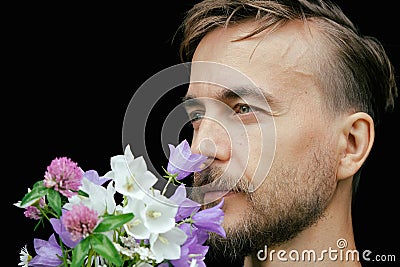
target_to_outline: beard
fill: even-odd
[[[322,153],[316,153],[308,163],[306,168],[302,167],[293,168],[286,164],[274,164],[262,185],[255,191],[249,189],[252,188],[251,182],[244,178],[235,181],[231,176],[224,173],[222,169],[210,167],[199,173],[195,173],[193,187],[193,197],[198,199],[203,196],[198,188],[210,183],[218,188],[244,194],[247,202],[247,209],[241,211],[240,218],[232,225],[223,224],[227,238],[222,237],[212,232],[207,242],[212,248],[210,255],[221,255],[234,261],[255,253],[266,246],[272,249],[291,240],[304,230],[310,227],[322,218],[336,187],[334,160],[326,153],[325,158],[321,158]],[[219,200],[203,205],[204,209],[215,206]]]

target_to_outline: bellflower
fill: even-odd
[[[199,244],[202,244],[206,242],[206,241],[209,237],[209,233],[206,231],[198,228],[193,224],[189,221],[190,222],[187,222],[180,224],[179,228],[185,232],[188,237],[188,238],[185,243],[191,242],[191,239],[196,239]]]
[[[106,182],[112,179],[111,178],[103,177],[101,177],[99,176],[97,171],[95,170],[89,170],[84,173],[83,177],[86,178],[93,183],[97,185],[102,185]]]
[[[170,150],[169,161],[167,167],[168,174],[177,175],[175,180],[179,180],[183,179],[193,172],[197,172],[201,170],[201,166],[207,158],[200,154],[195,154],[191,152],[190,146],[188,142],[185,140],[178,145],[176,147],[170,144],[168,145]]]
[[[54,232],[47,241],[38,238],[34,239],[35,256],[30,256],[26,246],[21,250],[19,266],[54,267],[108,266],[165,267],[205,267],[204,259],[208,249],[204,244],[209,236],[209,231],[226,236],[221,226],[223,217],[222,202],[213,208],[201,210],[201,205],[187,197],[185,184],[181,183],[170,197],[165,194],[168,184],[182,179],[192,172],[200,170],[205,157],[191,153],[186,140],[177,146],[169,145],[171,150],[169,164],[164,177],[168,180],[162,191],[154,187],[158,180],[154,174],[147,169],[147,165],[143,158],[134,156],[128,144],[121,155],[110,157],[110,170],[101,176],[94,170],[85,171],[67,157],[55,158],[47,168],[44,180],[37,181],[24,197],[13,205],[23,209],[26,217],[38,220],[36,227],[44,225],[43,221],[48,220],[52,225]]]
[[[177,222],[182,220],[190,216],[194,213],[200,210],[201,206],[200,204],[188,198],[187,199],[186,189],[184,185],[180,185],[175,191],[173,195],[169,199],[176,203],[179,207],[175,218]]]
[[[189,239],[189,241],[184,243],[181,250],[182,250],[181,257],[181,258],[175,260],[171,260],[171,263],[175,266],[188,266],[194,262],[195,262],[195,266],[200,267],[204,267],[206,266],[204,262],[205,256],[209,249],[209,247],[207,246],[201,245],[198,241],[196,237]]]
[[[207,239],[209,236],[207,232],[199,229],[193,225],[189,223],[184,223],[180,225],[180,229],[184,231],[188,237],[185,242],[182,246],[181,258],[176,260],[171,260],[171,263],[175,266],[187,266],[191,264],[198,267],[204,267],[205,265],[204,261],[206,253],[208,252],[209,248],[208,246],[202,245]]]
[[[129,236],[132,236],[137,239],[149,239],[151,231],[145,224],[146,217],[145,212],[146,204],[143,200],[134,198],[127,196],[126,199],[126,204],[123,209],[122,213],[127,213],[131,212],[136,215],[133,219],[126,223],[124,225],[125,230]]]
[[[156,257],[158,263],[165,259],[169,260],[173,260],[181,258],[181,246],[187,238],[186,234],[178,227],[173,227],[172,229],[164,233],[152,234],[149,239],[152,252]]]
[[[40,239],[34,239],[34,247],[37,254],[33,259],[29,261],[29,266],[37,267],[50,266],[60,266],[63,262],[59,259],[62,255],[62,249],[58,244],[54,234],[53,233],[47,241]]]
[[[142,156],[135,158],[130,149],[130,145],[127,145],[124,151],[124,155],[119,155],[111,157],[111,170],[103,177],[112,178],[115,182],[115,190],[124,195],[130,196],[134,198],[143,198],[144,196],[157,181],[157,179],[154,174],[147,170],[147,165]]]
[[[94,179],[89,180],[89,178],[84,177],[82,180],[82,185],[79,189],[84,192],[89,196],[77,195],[73,196],[69,199],[69,203],[64,204],[64,208],[69,210],[75,205],[81,203],[90,208],[94,210],[100,215],[108,214],[112,214],[116,207],[115,198],[114,200],[115,189],[112,183],[109,183],[106,188],[98,184],[99,180],[98,179],[92,180]],[[100,183],[104,184],[104,181]]]
[[[224,214],[224,213],[221,208],[222,208],[224,202],[223,198],[216,206],[206,209],[200,211],[192,216],[192,221],[193,223],[197,228],[205,230],[205,231],[214,232],[220,235],[225,238],[226,238],[226,234],[221,224],[223,220]]]
[[[145,217],[143,218],[145,219],[144,223],[148,229],[152,229],[152,233],[164,233],[170,230],[175,227],[175,218],[178,208],[172,201],[165,196],[161,195],[159,191],[155,191],[152,197],[146,196],[145,200],[147,204],[144,210]]]

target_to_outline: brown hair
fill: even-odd
[[[277,0],[263,1],[241,0],[206,0],[196,4],[187,13],[181,26],[183,37],[180,48],[181,61],[191,60],[194,52],[201,39],[209,32],[218,27],[225,27],[252,19],[256,19],[259,22],[254,30],[242,39],[248,38],[269,28],[277,29],[292,20],[311,21],[319,25],[330,49],[326,55],[331,57],[324,62],[324,67],[321,71],[321,81],[329,81],[324,86],[327,94],[328,108],[338,111],[364,111],[371,115],[376,124],[380,121],[380,117],[385,111],[393,109],[395,96],[397,98],[397,91],[393,67],[380,42],[374,37],[361,35],[358,30],[341,10],[341,9],[331,2],[298,0],[299,1]]]
[[[338,6],[331,2],[320,0],[267,0],[261,1],[255,0],[205,0],[196,4],[188,11],[180,28],[182,35],[182,40],[180,46],[180,56],[182,61],[191,60],[198,44],[206,34],[219,27],[226,27],[251,20],[258,22],[251,33],[240,39],[247,38],[269,29],[273,31],[291,21],[301,21],[315,25],[321,34],[326,52],[320,59],[315,69],[319,77],[319,81],[326,103],[326,109],[334,114],[345,112],[367,112],[373,119],[376,127],[379,123],[384,112],[393,111],[395,99],[398,95],[393,66],[390,61],[381,43],[374,37],[362,35],[357,28],[342,11]],[[357,186],[359,173],[354,178],[353,183]]]

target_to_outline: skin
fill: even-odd
[[[292,22],[272,33],[262,33],[252,38],[236,42],[231,41],[245,34],[253,26],[250,21],[236,26],[214,30],[204,37],[195,51],[193,62],[215,62],[234,68],[247,78],[236,78],[241,75],[229,75],[227,71],[193,65],[191,75],[192,81],[209,80],[230,88],[242,87],[249,80],[267,96],[273,98],[263,102],[257,97],[220,98],[226,89],[215,84],[191,82],[187,94],[189,101],[195,100],[195,104],[187,105],[187,111],[193,122],[192,152],[202,154],[210,158],[207,170],[212,170],[215,175],[195,174],[194,186],[200,187],[212,180],[220,181],[226,190],[201,194],[204,206],[213,205],[223,196],[225,202],[223,207],[225,214],[223,225],[228,237],[238,242],[234,237],[246,231],[248,224],[254,225],[257,230],[268,229],[262,233],[266,238],[255,238],[261,241],[252,248],[252,252],[246,252],[245,266],[361,266],[358,261],[329,260],[327,255],[324,261],[305,262],[301,261],[258,260],[256,253],[267,245],[269,250],[301,251],[313,249],[317,254],[326,248],[338,249],[336,243],[339,238],[346,238],[348,250],[356,249],[353,232],[351,213],[351,189],[352,177],[361,166],[370,152],[374,137],[373,121],[366,113],[330,114],[326,111],[313,63],[322,52],[323,45],[317,31],[310,22],[307,29],[301,22]]]

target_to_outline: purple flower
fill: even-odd
[[[70,196],[76,195],[78,190],[81,185],[81,181],[83,176],[83,172],[81,168],[74,162],[71,159],[64,157],[53,159],[50,165],[48,166],[44,176],[44,185],[48,188],[52,188],[67,197],[72,197]]]
[[[101,177],[99,177],[98,172],[95,170],[89,170],[85,172],[83,176],[93,183],[97,185],[102,185],[106,182],[110,180],[111,180],[111,178]]]
[[[181,247],[181,255],[179,259],[175,260],[171,260],[172,265],[176,267],[183,266],[190,266],[191,261],[196,258],[196,266],[200,267],[204,267],[206,266],[204,262],[205,256],[208,251],[209,247],[208,246],[204,246],[201,244],[197,243],[196,238],[194,238],[187,242]]]
[[[62,257],[62,249],[58,244],[53,233],[47,241],[40,239],[34,239],[34,246],[37,256],[33,257],[31,261],[29,261],[29,266],[38,267],[48,267],[61,266],[62,262],[58,256]]]
[[[180,180],[186,177],[191,173],[201,171],[200,165],[208,158],[199,154],[195,154],[191,152],[189,143],[185,139],[176,147],[170,144],[168,145],[170,150],[169,160],[167,170],[171,174],[177,174],[176,180]]]
[[[198,228],[206,231],[213,232],[214,232],[222,236],[222,237],[226,238],[226,235],[225,231],[221,225],[224,217],[224,213],[222,209],[221,209],[223,205],[224,201],[224,199],[222,199],[216,206],[206,209],[200,211],[193,215],[192,218],[193,224]]]
[[[176,213],[175,219],[177,222],[182,220],[190,216],[199,210],[201,206],[200,204],[188,198],[187,199],[185,186],[182,183],[176,190],[174,194],[170,197],[170,200],[174,201],[179,207],[178,208],[177,215]]]
[[[67,231],[71,234],[71,240],[76,241],[86,237],[90,234],[97,225],[98,221],[98,215],[96,211],[91,209],[86,206],[79,204],[72,207],[70,211],[65,212],[62,218],[62,223]]]
[[[33,205],[26,207],[24,213],[25,217],[36,220],[38,220],[42,218],[42,213],[40,209],[43,209],[45,206],[46,205],[44,196],[43,198],[42,196],[37,203],[36,201]]]
[[[39,209],[37,207],[33,206],[29,206],[25,209],[24,213],[25,217],[36,220],[39,220],[41,217],[41,213]]]
[[[62,241],[65,245],[71,248],[73,248],[79,243],[81,239],[74,241],[72,240],[70,232],[67,231],[67,230],[62,223],[62,220],[63,216],[61,216],[60,219],[52,218],[50,219],[50,223],[52,224],[54,231],[58,234]],[[62,210],[63,214],[65,213],[65,210]]]
[[[187,236],[187,238],[186,242],[189,242],[191,239],[196,238],[198,244],[204,244],[209,237],[209,233],[206,231],[198,228],[192,224],[190,223],[184,223],[180,225],[179,224],[179,228],[185,232]]]
[[[209,247],[202,245],[206,240],[208,238],[208,234],[198,229],[192,225],[192,227],[189,223],[185,223],[179,227],[185,232],[188,237],[184,243],[181,248],[181,257],[176,260],[171,260],[172,265],[176,267],[183,266],[189,266],[192,261],[195,260],[198,267],[204,267],[206,266],[204,262],[205,256],[208,251]],[[207,237],[204,239],[202,235],[198,235],[200,232],[205,233]]]

